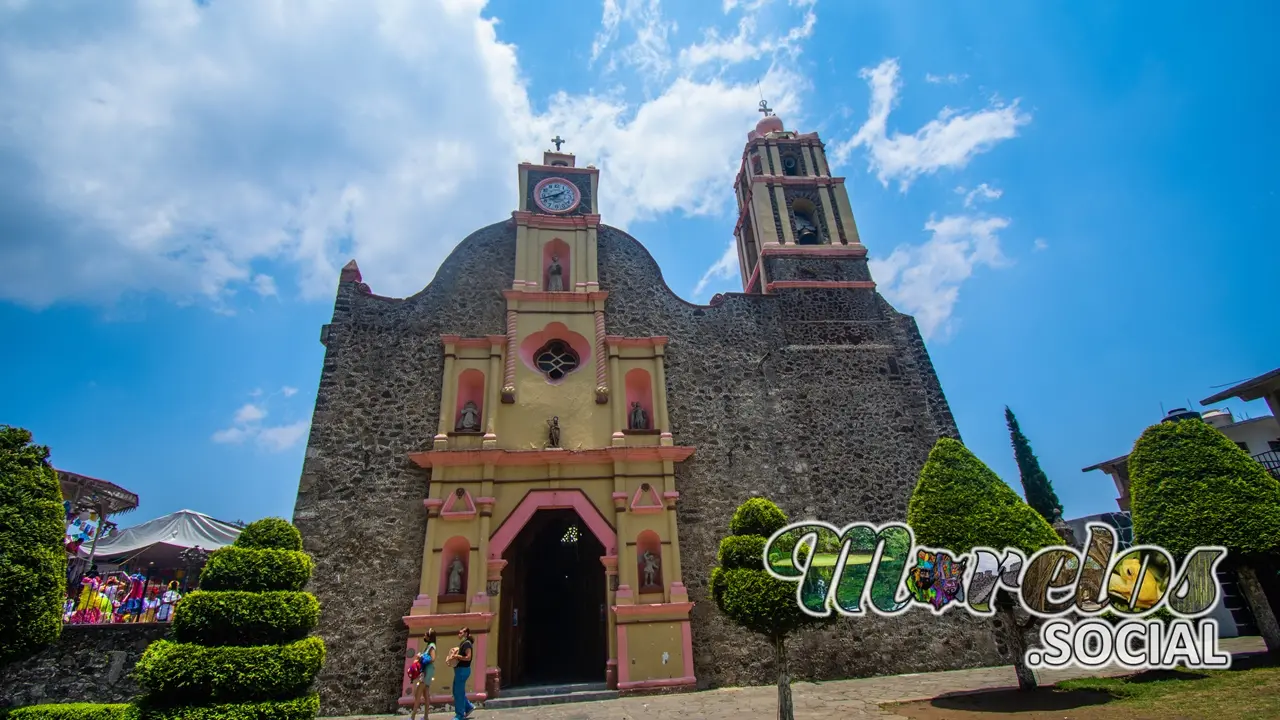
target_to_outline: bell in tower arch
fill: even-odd
[[[822,244],[823,240],[819,229],[815,221],[815,208],[805,200],[798,200],[792,204],[792,214],[794,223],[796,242],[800,245],[813,245]]]

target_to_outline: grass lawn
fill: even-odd
[[[997,717],[1003,720],[1100,720],[1114,718],[1137,720],[1211,719],[1216,720],[1271,720],[1280,717],[1280,667],[1265,665],[1265,657],[1257,656],[1249,658],[1237,657],[1234,669],[1226,671],[1151,671],[1122,677],[1070,680],[1053,687],[1023,693],[1015,689],[944,696],[927,701],[885,705],[884,709],[915,720],[972,720]]]
[[[836,565],[839,556],[838,554],[824,553],[816,556],[813,560],[814,567],[832,567]],[[871,554],[858,554],[850,553],[846,562],[846,566],[851,565],[861,565],[870,563],[872,556]],[[793,565],[789,557],[780,559],[774,561],[775,565],[784,567]]]

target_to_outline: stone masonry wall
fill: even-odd
[[[610,335],[668,335],[666,376],[670,418],[676,443],[698,448],[692,459],[677,465],[678,513],[684,581],[695,604],[693,625],[695,668],[701,687],[776,682],[776,673],[759,643],[741,641],[743,632],[720,616],[707,592],[707,581],[733,510],[751,495],[764,495],[777,502],[792,519],[820,519],[839,525],[854,521],[905,520],[906,504],[931,447],[939,436],[956,434],[943,394],[911,319],[896,312],[872,290],[789,290],[773,295],[729,294],[714,308],[687,304],[669,292],[653,259],[640,244],[617,229],[600,230],[601,287],[610,291],[605,317]],[[1000,663],[989,625],[959,612],[938,619],[927,613],[910,613],[891,619],[867,616],[804,634],[790,642],[794,677],[813,680],[958,668]],[[888,358],[895,358],[899,372],[891,375]]]
[[[365,293],[353,283],[341,283],[332,322],[325,331],[326,351],[293,519],[317,565],[310,588],[323,607],[317,633],[326,641],[328,655],[318,682],[322,698],[322,716],[393,711],[400,691],[407,631],[402,619],[418,593],[426,524],[425,499],[429,473],[408,461],[407,453],[429,449],[436,431],[443,369],[442,333],[475,336],[504,333],[506,305],[500,291],[510,287],[515,260],[514,225],[506,221],[481,229],[462,242],[425,290],[405,300],[387,299]]]
[[[731,294],[715,307],[692,306],[669,292],[653,259],[637,241],[619,230],[599,228],[600,287],[610,292],[605,316],[609,335],[668,335],[666,374],[669,412],[676,443],[698,448],[692,459],[677,466],[679,528],[685,583],[694,602],[694,665],[701,686],[765,683],[775,680],[768,655],[718,615],[705,584],[732,512],[744,499],[757,494],[774,498],[793,519],[815,518],[833,522],[902,520],[916,477],[938,435],[955,435],[955,425],[913,320],[897,313],[873,290],[790,290],[770,296]],[[324,714],[388,712],[395,708],[407,631],[401,619],[417,594],[426,517],[422,504],[430,477],[407,460],[407,453],[429,448],[436,430],[443,360],[439,336],[503,334],[506,290],[514,269],[514,224],[504,222],[481,229],[460,244],[425,290],[404,301],[375,297],[353,282],[339,285],[294,518],[317,565],[312,587],[323,605],[320,631],[330,651],[320,682]],[[795,676],[812,679],[956,668],[1000,662],[988,625],[955,612],[941,620],[923,612],[888,619],[861,617],[794,639]]]
[[[29,659],[0,666],[0,709],[41,703],[70,702],[119,703],[130,701],[141,695],[141,690],[131,676],[131,672],[147,646],[153,641],[164,637],[170,628],[167,624],[147,623],[141,624],[73,625],[64,627],[59,641]]]

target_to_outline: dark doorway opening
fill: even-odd
[[[499,660],[503,687],[596,682],[605,680],[608,647],[607,633],[606,577],[600,559],[606,551],[573,509],[536,511],[503,555],[507,563],[502,580]]]

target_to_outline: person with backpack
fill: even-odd
[[[435,674],[436,633],[433,629],[429,629],[426,634],[426,648],[416,656],[409,669],[409,678],[412,684],[413,698],[410,720],[416,720],[417,711],[420,703],[423,709],[423,720],[428,718],[430,710],[430,690]]]

